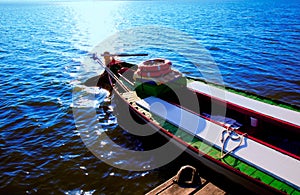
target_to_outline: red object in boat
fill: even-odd
[[[145,61],[138,66],[138,69],[136,73],[140,76],[145,77],[159,77],[170,72],[171,72],[171,67],[172,63],[168,60],[164,59],[151,59],[153,60],[149,60]]]

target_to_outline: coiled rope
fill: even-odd
[[[221,136],[222,136],[220,141],[221,141],[222,144],[221,153],[220,159],[222,159],[232,152],[234,151],[241,146],[243,141],[244,137],[247,133],[242,134],[238,134],[233,130],[229,128],[231,127],[228,127],[222,131]],[[228,143],[229,140],[238,141],[240,142],[235,146],[235,147],[228,151],[224,154],[226,143]]]

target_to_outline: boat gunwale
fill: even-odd
[[[250,182],[255,184],[262,188],[267,188],[269,193],[270,192],[274,193],[287,194],[282,191],[278,189],[267,184],[260,180],[250,176],[243,172],[225,163],[218,160],[196,148],[190,144],[184,141],[164,128],[148,118],[142,113],[127,101],[117,90],[118,89],[114,89],[118,95],[122,100],[122,101],[126,102],[130,109],[131,110],[136,113],[136,115],[146,122],[150,123],[153,127],[157,129],[160,134],[168,139],[173,139],[177,142],[174,143],[179,147],[181,147],[176,143],[178,143],[189,149],[188,151],[193,152],[193,154],[197,154],[198,158],[203,156],[204,157],[208,160],[213,163],[215,163],[222,167],[222,168],[231,172],[245,179]],[[292,186],[288,184],[287,185],[295,190],[297,190]],[[198,137],[197,138],[204,142],[204,140]],[[247,162],[241,161],[243,162],[249,166]],[[276,178],[278,180],[285,183],[277,178]],[[266,173],[264,174],[268,175],[270,174]],[[197,159],[197,157],[193,157]],[[254,168],[258,170],[260,169]],[[119,82],[121,81],[116,81]]]
[[[228,126],[229,130],[233,130],[240,135],[243,135],[248,138],[253,140],[254,141],[266,146],[277,151],[287,155],[298,160],[300,160],[300,156],[297,155],[282,149],[278,147],[268,143],[264,141],[247,134],[246,132],[246,134],[242,132],[237,129],[231,128],[233,127],[229,127]],[[170,103],[177,106],[200,117],[204,118],[204,119],[209,121],[222,127],[227,128],[225,124],[223,124],[220,122],[212,119],[208,117],[206,117],[199,113],[197,113],[187,108],[175,103]]]
[[[185,75],[187,79],[200,82],[206,84],[210,86],[213,86],[226,91],[229,92],[248,98],[254,100],[265,103],[271,105],[277,106],[281,108],[283,108],[294,111],[299,112],[300,112],[300,106],[293,104],[291,104],[278,100],[268,97],[267,97],[244,90],[238,89],[224,85],[219,84],[212,82],[207,81],[204,79],[193,77]]]
[[[276,121],[276,122],[290,126],[293,128],[298,129],[300,128],[300,126],[295,124],[278,118],[265,114],[262,113],[239,105],[223,99],[217,97],[211,96],[205,93],[198,91],[194,89],[188,88],[190,90],[197,94],[201,94],[203,96],[208,97],[214,100],[216,100],[220,102],[233,107],[237,107],[238,108],[247,111],[245,112],[253,113],[253,115],[261,116],[261,117],[269,119],[271,121]],[[246,97],[252,100],[259,101],[248,97]],[[239,96],[245,97],[241,95]],[[272,104],[267,104],[270,105]],[[224,91],[226,91],[225,89]],[[281,106],[280,108],[282,108]],[[292,109],[291,111],[293,111]]]

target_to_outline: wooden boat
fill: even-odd
[[[105,72],[99,77],[91,79],[85,83],[89,85],[96,85],[113,91],[120,105],[125,109],[129,109],[131,114],[141,122],[148,124],[156,131],[166,138],[175,140],[178,145],[186,147],[189,154],[211,169],[223,175],[227,178],[245,187],[254,193],[263,194],[300,194],[300,162],[299,151],[300,109],[296,106],[285,105],[290,109],[269,104],[278,104],[279,102],[268,100],[260,101],[247,97],[252,94],[227,88],[223,89],[216,85],[206,83],[198,79],[188,78],[172,68],[171,62],[164,59],[155,59],[146,61],[138,65],[127,63],[113,58],[117,56],[131,56],[127,54],[112,55],[107,52],[103,54],[104,62],[94,53],[93,59],[105,68]],[[187,101],[181,101],[183,96]],[[138,54],[142,56],[147,54]]]

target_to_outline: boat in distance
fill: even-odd
[[[217,85],[206,82],[200,79],[187,77],[173,68],[171,61],[161,58],[147,60],[137,65],[115,59],[115,57],[138,56],[144,56],[148,54],[112,54],[106,52],[100,56],[93,54],[92,58],[105,69],[102,75],[89,79],[84,83],[88,86],[96,86],[115,91],[114,95],[122,109],[127,109],[133,117],[146,124],[168,140],[173,139],[179,147],[185,147],[187,153],[209,168],[255,193],[262,194],[300,194],[300,107],[285,104],[238,90],[230,88],[223,88]],[[122,111],[117,118],[122,117]]]

